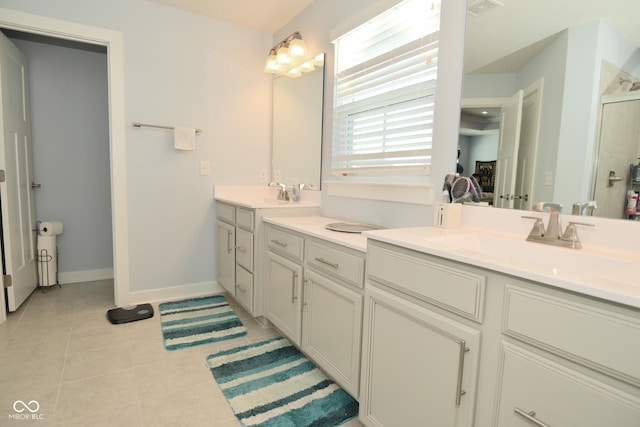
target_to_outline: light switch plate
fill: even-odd
[[[203,176],[207,176],[211,174],[210,166],[210,162],[206,160],[202,160],[201,162],[200,160],[200,175]]]

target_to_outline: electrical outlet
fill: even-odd
[[[549,186],[553,185],[553,174],[551,171],[547,171],[544,175],[544,185]]]
[[[266,183],[268,180],[268,173],[267,169],[261,169],[260,172],[260,177],[259,179],[261,183]]]
[[[203,176],[207,176],[211,174],[210,166],[210,162],[205,160],[201,161],[200,162],[200,175]]]
[[[281,170],[277,169],[276,169],[274,173],[274,181],[277,182],[281,182],[282,178],[282,175]]]

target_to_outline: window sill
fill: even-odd
[[[424,205],[433,205],[434,197],[434,188],[432,184],[410,184],[388,183],[371,183],[355,182],[333,181],[325,181],[324,184],[329,196],[356,198],[406,203]]]

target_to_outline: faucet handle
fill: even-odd
[[[545,231],[544,226],[542,218],[537,217],[533,216],[522,216],[522,218],[528,219],[532,219],[536,220],[528,236],[543,237],[545,233]]]
[[[594,227],[595,225],[591,223],[575,222],[569,222],[562,236],[562,240],[572,242],[572,246],[576,249],[581,249],[582,245],[578,237],[576,225],[585,226],[589,226]]]

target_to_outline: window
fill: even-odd
[[[428,175],[431,161],[432,131],[437,69],[438,39],[440,20],[440,0],[406,0],[360,26],[337,38],[334,42],[336,49],[336,63],[332,168],[334,176],[403,176]]]

